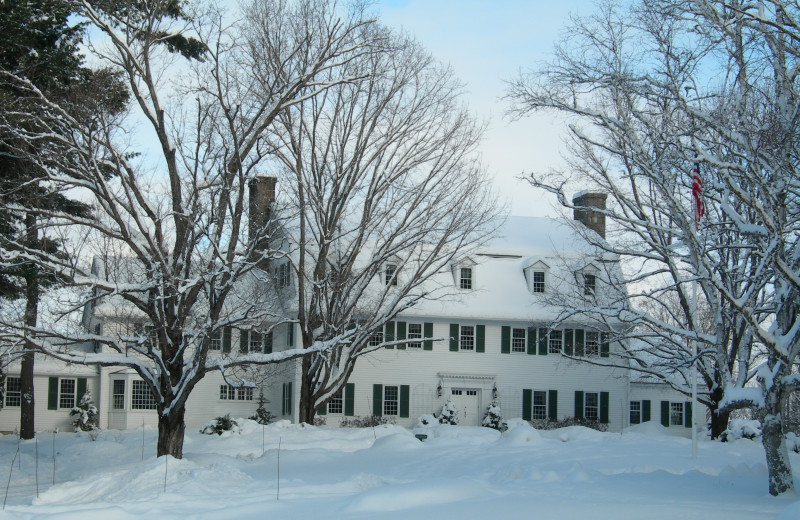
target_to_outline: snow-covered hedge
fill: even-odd
[[[733,441],[744,438],[753,440],[761,436],[761,426],[760,422],[756,420],[736,419],[731,419],[729,422],[728,427],[720,436],[720,441],[723,442]]]

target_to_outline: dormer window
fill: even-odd
[[[473,288],[473,269],[470,267],[461,267],[459,270],[459,289],[470,290]]]
[[[290,266],[289,262],[285,262],[280,264],[275,268],[274,273],[277,285],[279,288],[288,287],[291,282],[291,275]]]
[[[384,281],[385,285],[390,286],[398,286],[397,274],[398,266],[391,263],[386,265],[384,276]]]
[[[532,276],[532,292],[537,293],[545,293],[545,271],[533,271]]]

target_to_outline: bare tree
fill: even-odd
[[[594,21],[574,20],[570,42],[560,48],[557,59],[538,74],[524,76],[510,86],[519,111],[554,109],[572,118],[571,135],[573,177],[608,193],[613,203],[603,212],[613,224],[607,240],[594,240],[600,247],[635,261],[628,278],[634,288],[630,306],[584,308],[598,316],[618,316],[655,334],[686,367],[693,361],[684,346],[690,339],[701,342],[701,369],[709,399],[724,413],[740,405],[756,408],[763,423],[763,439],[770,475],[770,493],[777,495],[793,487],[779,411],[788,394],[797,389],[797,378],[790,372],[800,350],[797,332],[798,247],[797,240],[797,175],[795,171],[797,111],[797,5],[776,1],[753,4],[714,1],[678,2],[645,0],[626,12],[605,3]],[[691,169],[700,163],[707,214],[697,228],[691,210],[693,206]],[[563,206],[573,207],[563,191],[568,175],[533,175],[531,183],[557,193]],[[691,303],[691,283],[696,281],[712,324],[701,325]],[[635,302],[638,298],[649,301],[671,314],[666,321]],[[753,349],[764,349],[766,362],[751,369]],[[676,312],[665,307],[664,293],[675,294],[679,303]],[[761,386],[756,390],[742,387],[754,373]]]
[[[473,152],[482,132],[460,101],[460,88],[449,69],[438,64],[413,41],[371,26],[372,38],[383,41],[384,51],[351,61],[347,66],[331,72],[326,81],[339,83],[321,95],[296,106],[282,114],[274,136],[276,155],[282,167],[279,177],[289,195],[284,208],[287,247],[297,281],[298,317],[304,350],[326,341],[331,350],[302,359],[299,420],[311,423],[318,407],[325,404],[342,389],[360,356],[379,348],[405,348],[407,331],[391,328],[390,320],[421,300],[447,296],[447,288],[436,288],[427,282],[436,274],[449,268],[458,255],[466,254],[493,230],[494,199],[485,175]],[[340,82],[341,75],[370,78],[358,84]],[[350,330],[347,341],[335,340]]]
[[[271,354],[257,353],[222,355],[209,354],[210,341],[227,327],[275,318],[274,305],[270,305],[271,279],[257,267],[273,254],[266,246],[272,227],[267,220],[245,230],[247,189],[269,149],[263,135],[290,106],[314,97],[336,83],[359,80],[345,74],[334,79],[327,73],[373,50],[364,30],[370,23],[358,7],[346,12],[334,2],[305,0],[297,2],[254,0],[232,15],[214,9],[183,11],[180,3],[166,0],[131,6],[75,0],[76,9],[100,36],[88,46],[91,57],[125,79],[133,100],[129,113],[83,119],[21,77],[2,76],[53,116],[40,124],[37,132],[9,125],[19,142],[35,141],[45,133],[62,137],[55,154],[45,150],[30,159],[48,173],[44,180],[64,190],[74,190],[95,207],[93,218],[78,218],[59,211],[36,210],[38,217],[49,220],[51,233],[62,229],[73,250],[64,259],[17,244],[10,257],[34,263],[89,294],[73,305],[110,303],[141,318],[146,326],[129,334],[106,333],[65,334],[39,327],[16,325],[19,335],[28,335],[36,349],[68,362],[132,367],[150,387],[156,400],[159,432],[157,455],[182,456],[185,403],[194,386],[208,373],[248,364],[270,364],[326,348],[323,344]],[[92,272],[81,255],[79,236],[96,240],[98,257]],[[103,346],[103,352],[79,351],[70,346],[87,340]],[[126,136],[137,121],[141,126],[138,145]]]

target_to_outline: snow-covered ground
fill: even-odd
[[[421,443],[410,430],[391,425],[368,429],[340,429],[292,425],[284,421],[264,427],[246,420],[240,433],[211,436],[188,432],[182,460],[154,458],[156,431],[102,431],[94,442],[87,434],[60,433],[55,436],[56,468],[53,476],[53,434],[41,433],[38,440],[20,443],[20,459],[10,468],[19,444],[15,435],[0,436],[0,483],[5,484],[12,469],[7,503],[0,518],[112,519],[145,518],[161,519],[393,519],[502,519],[506,518],[581,519],[800,519],[798,496],[769,497],[763,451],[759,442],[742,439],[730,443],[700,442],[698,459],[692,461],[690,440],[672,436],[662,427],[648,422],[622,434],[600,433],[576,426],[544,433],[520,422],[504,434],[485,428],[439,426],[426,430],[429,439]],[[36,498],[36,451],[38,447],[39,494]],[[791,453],[793,466],[800,469],[800,456]]]

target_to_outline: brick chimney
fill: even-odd
[[[248,185],[249,189],[249,214],[248,239],[251,240],[261,231],[262,235],[261,241],[266,242],[263,229],[269,221],[271,216],[271,209],[272,205],[275,200],[275,190],[277,178],[270,176],[259,176],[250,180]],[[267,245],[259,243],[256,249],[265,249]]]
[[[578,221],[597,233],[604,239],[606,235],[606,219],[603,213],[589,209],[594,208],[605,210],[606,204],[607,194],[598,192],[581,192],[574,195],[573,199],[574,211],[574,220]]]

